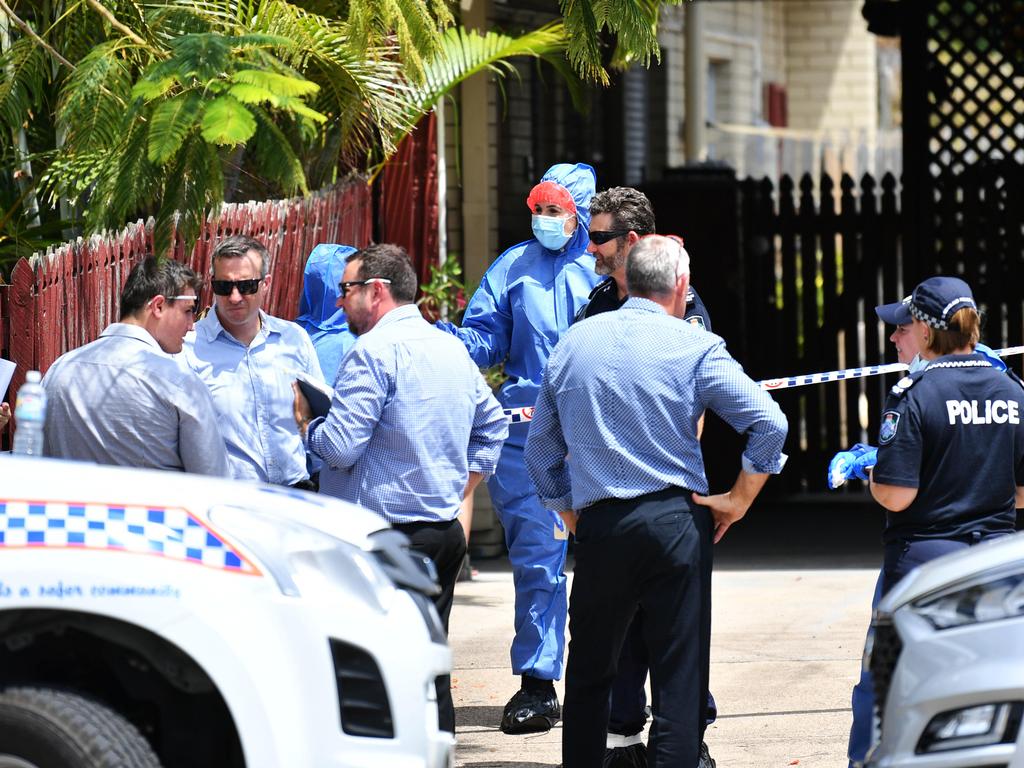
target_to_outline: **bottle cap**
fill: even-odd
[[[31,370],[26,375],[26,383],[39,383],[41,380],[41,373],[35,370]]]

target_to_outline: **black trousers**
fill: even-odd
[[[467,550],[467,545],[462,526],[458,519],[444,522],[416,522],[393,525],[394,529],[403,533],[410,539],[411,549],[430,558],[437,569],[441,593],[434,598],[434,603],[447,636],[457,577]],[[450,687],[450,676],[442,676],[436,680],[440,729],[455,733],[455,713]]]
[[[712,518],[707,508],[692,504],[688,490],[673,488],[628,500],[608,500],[582,510],[577,525],[573,585],[569,605],[570,639],[563,716],[563,761],[565,768],[598,768],[602,763],[609,712],[609,696],[626,633],[638,608],[644,609],[642,630],[651,669],[653,722],[650,733],[649,765],[664,768],[697,765],[706,712],[710,654],[712,535]]]
[[[649,667],[647,649],[643,628],[643,609],[639,607],[627,632],[618,663],[617,674],[612,686],[608,732],[626,737],[641,733],[647,721],[645,684]],[[707,691],[707,718],[705,727],[713,723],[717,716],[717,706],[712,693]]]

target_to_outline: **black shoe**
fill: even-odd
[[[709,750],[705,742],[702,741],[700,749],[700,756],[698,766],[698,768],[716,768],[716,762],[710,755]]]
[[[648,764],[646,744],[639,743],[624,747],[606,748],[603,760],[603,768],[647,768]]]
[[[517,734],[549,731],[560,718],[561,710],[555,690],[545,691],[529,691],[520,689],[509,701],[504,708],[500,729],[507,734]]]

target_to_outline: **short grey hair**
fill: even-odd
[[[680,239],[670,236],[650,235],[640,239],[629,252],[626,263],[626,278],[629,295],[647,298],[670,295],[675,289],[676,283],[681,276],[690,276],[690,258]]]
[[[260,277],[265,278],[270,272],[270,256],[267,248],[262,242],[250,237],[238,235],[234,235],[227,238],[219,243],[212,252],[210,266],[210,275],[214,275],[215,265],[218,259],[245,257],[250,250],[258,253],[260,258]]]

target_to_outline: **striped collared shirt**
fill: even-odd
[[[377,512],[391,523],[452,520],[457,514],[469,473],[493,474],[509,427],[497,401],[460,340],[425,323],[415,305],[403,305],[385,314],[371,330],[359,337],[342,361],[334,387],[335,393],[328,416],[311,421],[307,435],[308,445],[326,463],[320,478],[320,490]]]
[[[778,405],[749,378],[726,350],[723,339],[667,314],[660,306],[646,299],[633,297],[617,312],[596,315],[574,325],[552,353],[542,383],[525,450],[526,465],[545,507],[558,511],[579,510],[605,498],[632,498],[673,486],[704,493],[708,490],[696,423],[707,408],[749,438],[741,461],[745,470],[756,473],[779,473],[785,460],[781,453],[788,425]]]

